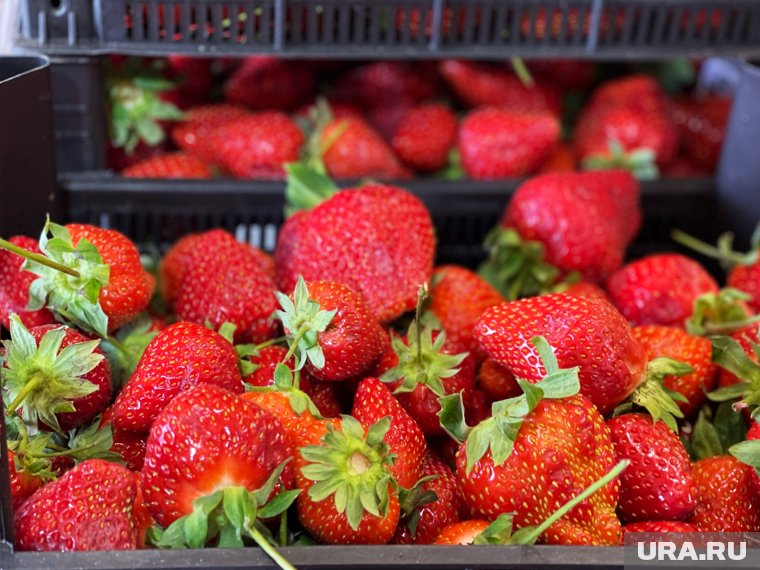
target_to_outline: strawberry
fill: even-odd
[[[620,493],[617,510],[623,522],[632,522],[658,520],[687,520],[695,509],[697,497],[696,483],[691,471],[689,456],[678,436],[661,421],[655,421],[643,414],[624,414],[610,419],[607,423],[618,460],[627,459],[631,465],[620,475]]]
[[[148,346],[135,371],[114,403],[113,412],[113,423],[116,429],[145,433],[149,431],[154,421],[167,404],[180,393],[200,384],[213,384],[239,394],[243,389],[237,354],[231,343],[218,333],[198,324],[187,322],[178,322],[161,331]]]
[[[690,523],[681,521],[645,521],[632,523],[623,525],[622,530],[623,533],[620,545],[624,545],[626,534],[642,532],[651,533],[664,533],[675,532],[680,533],[699,532],[699,529],[694,525]]]
[[[582,280],[572,283],[559,283],[553,292],[575,296],[596,298],[611,302],[606,292],[599,286],[591,282]]]
[[[405,488],[412,488],[420,477],[423,463],[427,450],[427,446],[424,435],[418,424],[403,408],[385,385],[375,378],[365,378],[357,388],[352,411],[352,415],[368,430],[372,424],[389,415],[391,423],[384,439],[391,453],[395,454],[395,460],[389,471],[399,485]]]
[[[469,545],[474,543],[476,538],[484,532],[492,522],[482,519],[469,519],[450,524],[443,528],[435,540],[433,544],[446,545]]]
[[[518,77],[504,66],[457,60],[444,60],[439,65],[439,72],[460,100],[467,106],[473,108],[483,106],[503,107],[516,114],[550,114],[556,117],[561,116],[562,106],[560,94],[549,84],[537,83],[530,87],[524,85]]]
[[[243,378],[244,382],[253,386],[262,387],[271,386],[274,382],[274,375],[277,364],[284,363],[293,371],[295,365],[292,357],[285,359],[289,349],[276,345],[272,346],[267,346],[257,350],[257,353],[247,359],[255,366],[254,370]]]
[[[609,413],[640,385],[645,376],[646,352],[633,336],[630,328],[618,311],[609,303],[601,299],[574,297],[561,294],[536,297],[505,303],[487,310],[480,319],[475,330],[481,346],[490,357],[507,368],[518,378],[535,383],[544,376],[544,370],[537,357],[537,352],[527,342],[536,335],[543,335],[554,348],[557,359],[562,367],[578,366],[582,394],[589,398],[603,414]]]
[[[29,291],[31,284],[36,278],[34,274],[21,268],[24,262],[22,257],[4,249],[0,249],[0,325],[9,330],[11,314],[16,314],[27,327],[33,327],[55,323],[53,315],[48,310],[43,308],[32,312],[27,309],[29,302]],[[34,253],[41,253],[37,240],[23,236],[16,236],[9,239],[8,243]]]
[[[436,268],[433,275],[430,293],[430,302],[426,308],[438,319],[445,331],[449,345],[474,354],[477,349],[477,341],[474,336],[473,327],[486,309],[503,302],[501,294],[492,286],[477,274],[464,267],[453,265],[444,265]]]
[[[729,98],[718,95],[682,97],[674,102],[672,116],[679,133],[681,143],[688,156],[709,172],[714,172],[717,167],[721,151],[726,128],[730,114],[733,101]]]
[[[295,411],[291,392],[278,390],[260,391],[256,390],[243,393],[242,398],[262,408],[279,421],[282,425],[289,443],[294,450],[303,443],[304,433],[315,423],[323,422],[325,420],[319,419],[305,406],[303,410]]]
[[[42,477],[17,465],[16,460],[16,454],[8,450],[7,454],[8,470],[13,511],[17,511],[24,501],[43,485],[44,481]]]
[[[289,111],[294,109],[311,97],[315,88],[315,76],[312,67],[308,64],[270,56],[251,56],[246,58],[224,84],[224,97],[229,102],[246,106],[256,110],[274,110]]]
[[[754,346],[760,339],[760,325],[755,325],[749,326],[733,332],[727,335],[735,341],[736,341],[747,357],[753,362],[758,363],[758,355],[755,353]],[[719,370],[718,382],[718,386],[722,388],[726,387],[739,383],[742,379],[726,368],[721,367]]]
[[[143,433],[137,433],[129,430],[113,428],[113,405],[104,411],[99,422],[98,428],[103,428],[109,426],[112,430],[112,443],[110,450],[120,456],[125,461],[124,465],[129,469],[136,472],[140,471],[144,462],[145,451],[147,443],[147,436]]]
[[[3,395],[7,400],[6,413],[10,415],[17,410],[27,424],[36,428],[38,421],[60,433],[85,424],[107,407],[111,397],[111,385],[109,367],[98,347],[99,341],[89,339],[70,327],[49,325],[27,329],[14,314],[10,324],[11,339],[4,342],[5,356],[0,373],[2,377]]]
[[[274,313],[282,321],[285,332],[303,345],[304,350],[317,346],[321,349],[322,356],[317,366],[310,356],[305,369],[310,375],[319,380],[339,381],[361,376],[367,373],[387,349],[388,337],[370,308],[361,296],[345,285],[330,281],[312,281],[308,285],[300,280],[290,298],[278,293],[283,310]],[[310,338],[309,331],[316,332],[316,338]],[[322,316],[329,320],[329,324],[323,324]]]
[[[713,171],[708,170],[702,163],[699,163],[681,151],[676,157],[662,172],[663,177],[670,178],[704,178],[712,175]]]
[[[421,201],[407,191],[391,186],[371,184],[356,189],[334,193],[330,189],[328,198],[309,211],[299,211],[286,220],[280,231],[275,253],[277,283],[281,291],[292,291],[300,275],[307,281],[333,281],[345,284],[363,297],[381,323],[389,322],[415,306],[418,285],[428,281],[432,272],[435,247],[435,235],[430,215]]]
[[[635,339],[639,341],[652,357],[667,357],[688,364],[694,370],[690,374],[678,376],[666,376],[662,383],[667,389],[677,392],[685,397],[686,401],[677,402],[685,417],[693,415],[706,400],[705,394],[715,388],[718,372],[718,366],[712,363],[712,346],[709,339],[692,335],[678,328],[658,325],[635,326],[632,332]]]
[[[494,416],[472,429],[462,423],[461,399],[455,396],[444,399],[441,417],[449,433],[464,441],[457,456],[457,473],[467,502],[474,515],[491,520],[503,513],[514,513],[514,525],[518,528],[548,521],[550,525],[543,536],[545,541],[554,544],[618,544],[620,536],[620,524],[614,512],[619,484],[613,477],[620,471],[613,469],[615,454],[609,431],[602,416],[587,398],[576,395],[580,385],[577,369],[561,370],[551,348],[544,338],[534,337],[533,342],[541,357],[524,356],[526,363],[537,362],[546,372],[537,387],[522,381],[524,395],[494,404]],[[580,503],[558,521],[551,513],[577,495]],[[603,488],[590,497],[578,492],[609,472]]]
[[[326,381],[322,381],[311,377],[308,373],[304,373],[300,379],[299,387],[311,400],[321,416],[325,418],[337,418],[342,414],[343,408],[338,387],[334,382]]]
[[[322,157],[327,173],[333,178],[353,180],[368,177],[390,180],[411,178],[411,174],[401,163],[391,148],[375,130],[363,119],[356,117],[347,117],[339,119],[334,119],[326,124],[320,135],[320,145],[322,149]]]
[[[462,166],[467,174],[473,179],[494,179],[523,176],[537,170],[550,155],[559,138],[560,130],[559,122],[550,114],[543,113],[522,113],[495,107],[483,107],[469,112],[463,119],[460,127],[458,145]]]
[[[411,169],[421,172],[433,172],[444,168],[447,164],[450,150],[455,146],[457,131],[457,119],[453,112],[445,105],[433,103],[416,106],[408,110],[392,137],[391,144],[393,149],[402,162]]]
[[[570,172],[578,170],[573,150],[567,143],[561,142],[557,144],[541,166],[538,172],[540,174],[555,172]]]
[[[122,176],[133,178],[206,179],[213,177],[213,171],[209,164],[192,155],[179,152],[159,155],[132,165],[120,172]]]
[[[759,498],[754,492],[752,476],[754,475],[753,468],[728,455],[720,455],[697,461],[693,466],[693,473],[698,489],[697,503],[696,508],[690,520],[701,532],[760,532],[760,509],[758,505]]]
[[[757,470],[760,463],[757,458],[757,451],[760,446],[758,442],[760,439],[760,423],[756,419],[751,424],[751,426],[746,435],[746,442],[741,444],[744,449],[752,452],[752,456],[748,458],[737,452],[737,446],[733,446],[729,451],[741,461],[750,465],[754,468],[751,478],[751,485],[755,496],[760,498],[760,471]]]
[[[162,526],[167,526],[181,517],[193,513],[193,502],[216,491],[239,487],[251,492],[263,486],[280,465],[290,457],[292,452],[283,428],[279,421],[261,408],[218,386],[212,385],[198,385],[180,394],[162,410],[151,428],[142,472],[146,505],[154,519]],[[293,481],[293,468],[287,463],[278,477],[277,487],[291,488]]]
[[[181,109],[185,109],[203,103],[209,99],[211,90],[214,84],[214,77],[211,70],[212,60],[205,57],[195,57],[178,54],[171,54],[165,59],[166,67],[163,74],[177,85],[173,88],[160,94],[162,101],[172,103]],[[178,12],[176,22],[181,17]]]
[[[593,84],[597,75],[598,67],[595,62],[581,59],[552,59],[532,60],[527,62],[528,68],[534,76],[559,87],[563,91],[587,91]],[[537,28],[539,25],[540,18],[536,23]]]
[[[414,497],[411,498],[411,510],[402,499],[405,514],[400,521],[392,542],[398,544],[432,544],[444,528],[459,521],[466,511],[464,500],[455,473],[436,455],[428,450],[423,459],[420,468],[420,477],[434,477],[423,482],[419,487],[421,496],[417,497],[422,504],[414,505]],[[435,499],[427,503],[433,497],[424,495],[431,492],[435,494]]]
[[[7,462],[12,504],[14,511],[18,511],[21,505],[38,489],[50,481],[55,479],[57,475],[52,464],[52,458],[47,450],[53,441],[50,432],[42,432],[30,437],[22,425],[18,438],[8,436],[7,442]]]
[[[216,155],[216,150],[212,143],[211,136],[214,131],[225,124],[233,122],[248,115],[248,111],[237,105],[219,103],[196,107],[191,109],[185,114],[184,119],[175,126],[172,131],[172,139],[177,146],[184,151],[196,156],[206,162],[214,162]]]
[[[695,299],[705,293],[715,293],[719,290],[717,283],[703,267],[695,261],[679,254],[654,254],[625,265],[610,276],[606,285],[608,294],[617,308],[633,325],[656,324],[677,327],[684,327],[684,321],[692,314]]]
[[[36,491],[15,514],[16,546],[17,550],[58,551],[91,550],[134,550],[142,544],[144,531],[138,499],[139,483],[137,476],[122,466],[99,459],[90,459],[73,468],[60,478]]]
[[[477,373],[477,385],[481,390],[485,392],[491,401],[496,401],[519,396],[522,392],[516,379],[509,369],[491,358],[487,358],[483,363]]]
[[[392,421],[388,416],[367,429],[351,416],[344,416],[342,421],[313,422],[304,434],[303,441],[308,445],[297,452],[295,458],[297,486],[302,491],[297,500],[299,518],[303,526],[320,542],[331,544],[385,544],[392,538],[399,520],[399,500],[390,470],[392,462],[388,444],[383,441]]]

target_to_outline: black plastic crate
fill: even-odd
[[[20,44],[49,53],[85,53],[124,52],[146,54],[178,52],[214,55],[264,53],[295,57],[379,57],[390,58],[460,56],[470,58],[503,58],[509,55],[544,57],[665,58],[681,55],[760,54],[760,2],[753,0],[308,0],[22,0]]]

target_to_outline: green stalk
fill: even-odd
[[[247,529],[249,535],[270,557],[278,566],[284,570],[298,570],[293,565],[278,552],[256,528],[251,527]]]
[[[259,350],[278,344],[285,342],[288,338],[285,336],[281,336],[276,338],[268,340],[259,344],[255,345],[255,350]]]
[[[26,259],[54,269],[58,271],[74,277],[80,277],[80,273],[73,269],[53,261],[43,255],[31,252],[25,249],[15,245],[4,239],[0,238],[0,249],[4,249],[20,256]]]
[[[8,406],[6,410],[6,416],[11,417],[16,411],[23,401],[45,381],[44,377],[40,375],[36,375],[21,389],[14,399]]]
[[[519,57],[511,57],[510,60],[513,69],[523,85],[526,87],[532,88],[535,84],[535,82],[523,59]]]
[[[717,247],[706,243],[680,230],[675,229],[671,231],[671,236],[673,240],[682,245],[706,256],[715,259],[728,261],[735,264],[746,264],[745,255],[727,251],[722,251]]]
[[[302,327],[298,332],[290,346],[288,351],[282,362],[284,365],[293,356],[300,342],[308,330],[306,327]]]

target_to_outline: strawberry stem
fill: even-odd
[[[275,547],[271,545],[267,539],[255,527],[251,526],[246,529],[249,535],[272,559],[278,566],[284,570],[298,570],[292,564],[279,553]]]
[[[41,384],[45,381],[45,377],[40,374],[36,375],[21,388],[12,402],[7,406],[6,413],[6,417],[11,417],[26,398],[33,392],[40,387]]]
[[[289,359],[293,356],[295,352],[298,348],[300,342],[308,331],[308,327],[302,327],[298,332],[294,338],[290,346],[288,351],[283,359],[282,363],[286,364]]]
[[[523,59],[519,57],[511,57],[510,62],[514,71],[524,86],[530,88],[534,87],[535,82]]]
[[[288,533],[287,516],[288,511],[286,509],[280,516],[279,538],[280,546],[282,547],[287,546]]]
[[[53,261],[43,255],[31,252],[12,243],[4,239],[0,238],[0,249],[4,249],[20,256],[26,259],[40,264],[74,277],[80,277],[80,273],[77,271],[66,266]]]
[[[280,336],[263,342],[259,344],[255,345],[255,349],[258,351],[264,348],[283,343],[287,340],[287,336]]]

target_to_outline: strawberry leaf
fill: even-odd
[[[700,296],[695,300],[692,315],[685,323],[687,332],[699,336],[725,335],[745,327],[752,323],[757,321],[760,317],[749,317],[742,303],[750,299],[748,294],[733,288],[723,288],[718,293],[712,292],[706,293]]]
[[[712,401],[725,401],[740,397],[742,405],[750,406],[755,414],[760,404],[760,365],[749,358],[737,341],[727,336],[719,336],[711,339],[713,348],[712,360],[722,368],[736,375],[743,382],[714,391],[707,395]],[[754,345],[753,350],[759,350],[758,345]]]
[[[735,457],[741,462],[751,466],[756,470],[760,470],[760,440],[747,440],[734,445],[729,449],[729,453]]]
[[[440,405],[440,409],[437,415],[443,428],[450,437],[459,443],[465,442],[472,428],[466,424],[464,406],[461,393],[455,393],[438,399]]]
[[[680,393],[665,388],[662,381],[666,376],[690,374],[694,369],[687,364],[669,358],[661,357],[653,360],[648,363],[644,382],[633,392],[628,401],[615,408],[615,415],[627,412],[635,405],[645,409],[651,416],[654,422],[662,420],[671,430],[677,433],[678,429],[676,419],[683,419],[683,414],[675,401],[687,401]]]

